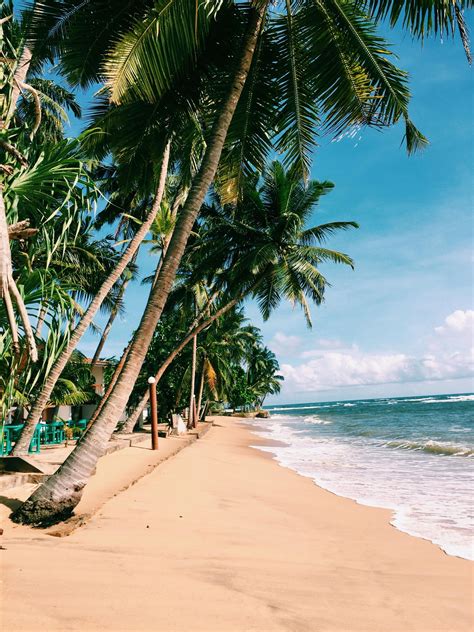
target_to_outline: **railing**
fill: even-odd
[[[31,441],[28,452],[31,453],[39,453],[41,445],[59,445],[66,442],[67,439],[76,439],[80,437],[87,427],[87,420],[83,419],[76,421],[70,420],[66,422],[60,421],[55,421],[47,423],[39,423],[36,428]],[[4,424],[0,431],[0,456],[4,456],[9,455],[25,424],[9,425]],[[73,430],[71,434],[67,429]]]

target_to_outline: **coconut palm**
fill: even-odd
[[[241,201],[236,205],[222,205],[220,195],[215,193],[215,204],[204,206],[199,236],[190,247],[186,263],[193,274],[187,278],[190,287],[207,277],[208,295],[220,294],[219,299],[213,303],[208,314],[204,312],[158,369],[155,376],[157,384],[171,363],[189,342],[196,340],[198,334],[245,299],[253,296],[258,302],[264,319],[268,319],[271,313],[283,299],[301,306],[308,325],[311,326],[310,302],[318,305],[323,301],[327,281],[318,268],[325,261],[353,266],[349,255],[322,247],[325,240],[335,232],[357,227],[356,222],[334,222],[307,228],[307,224],[321,197],[332,189],[332,183],[311,181],[306,186],[298,174],[298,170],[286,171],[280,162],[274,161],[259,184],[255,176],[247,178]],[[130,416],[126,429],[131,432],[148,400],[148,390],[145,390],[139,404]]]
[[[247,359],[247,369],[246,373],[247,383],[254,397],[253,402],[254,408],[259,409],[263,404],[265,397],[270,394],[279,394],[281,387],[281,382],[284,378],[278,375],[279,365],[275,356],[267,347],[261,346],[253,348],[251,353]]]
[[[256,327],[246,324],[247,320],[244,316],[242,308],[235,308],[228,312],[201,334],[198,350],[201,366],[197,403],[197,410],[200,419],[201,415],[203,397],[206,389],[208,394],[208,399],[225,401],[234,381],[235,374],[234,367],[243,365],[254,348],[261,344],[261,333]]]
[[[169,3],[156,2],[153,11],[143,14],[144,5],[138,3],[139,18],[126,11],[126,17],[133,26],[125,29],[112,50],[107,52],[106,71],[112,102],[123,104],[144,101],[156,104],[177,80],[189,76],[190,68],[197,68],[214,20],[218,30],[222,18],[233,12],[244,25],[243,36],[234,38],[235,46],[229,46],[228,66],[235,69],[233,73],[223,73],[222,98],[216,100],[217,107],[207,139],[206,150],[180,214],[165,258],[122,372],[106,405],[78,448],[55,476],[51,477],[16,513],[17,520],[40,521],[54,520],[71,512],[78,500],[98,457],[102,453],[132,390],[169,293],[188,239],[208,189],[216,174],[232,120],[252,66],[259,63],[263,36],[272,28],[279,29],[279,40],[286,65],[281,114],[275,137],[291,163],[297,165],[304,176],[304,158],[308,154],[318,121],[315,111],[305,98],[305,110],[299,97],[305,94],[317,102],[327,128],[339,132],[354,124],[385,126],[404,118],[407,146],[410,152],[425,144],[426,140],[409,119],[406,76],[387,60],[387,51],[367,15],[367,10],[374,14],[392,11],[393,22],[403,15],[407,27],[416,35],[448,29],[456,22],[455,7],[447,9],[445,3],[433,2],[427,10],[424,4],[403,10],[405,4],[376,2],[368,7],[363,4],[330,0],[319,3],[286,1],[284,16],[276,15],[268,0],[256,2],[249,8],[241,3],[230,6],[220,1],[202,3],[193,7],[183,0]],[[63,21],[68,12],[73,14],[72,23],[90,29],[90,11],[97,2],[91,1],[72,8],[61,7]],[[65,32],[72,48],[74,40],[66,25]],[[78,62],[80,48],[73,50]],[[40,399],[34,411],[37,415],[41,403]],[[82,57],[78,68],[86,66]],[[252,164],[251,154],[246,163]]]

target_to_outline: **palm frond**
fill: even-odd
[[[409,154],[425,146],[427,141],[410,119],[408,109],[410,95],[407,84],[407,73],[399,69],[389,60],[391,53],[386,42],[376,33],[375,24],[368,19],[366,14],[354,4],[343,0],[312,0],[297,14],[306,31],[305,45],[311,58],[311,73],[324,117],[324,127],[339,136],[353,126],[367,125],[377,127],[392,125],[402,118],[405,122],[406,130],[405,137]]]
[[[359,5],[366,10],[375,20],[380,21],[387,19],[392,27],[401,22],[403,27],[415,36],[422,39],[430,35],[453,36],[455,32],[457,23],[456,13],[466,8],[472,8],[474,4],[472,0],[456,0],[452,1],[440,0],[425,0],[421,1],[415,0],[359,0]]]
[[[278,80],[280,87],[282,101],[277,122],[277,131],[276,146],[277,150],[284,153],[284,161],[286,166],[296,168],[305,182],[309,174],[311,152],[315,145],[315,134],[319,121],[317,101],[309,65],[310,59],[307,53],[303,31],[303,22],[298,19],[298,11],[294,12],[293,2],[286,0],[286,14],[276,19],[273,25],[272,34],[279,49]]]
[[[278,73],[277,50],[271,31],[264,31],[259,39],[248,76],[229,129],[220,162],[215,185],[223,203],[235,203],[241,195],[246,179],[256,172],[263,172],[267,158],[272,149],[271,135],[275,125],[275,117],[278,105],[279,90],[277,77]]]
[[[200,3],[187,0],[158,0],[144,20],[140,19],[136,21],[133,27],[120,37],[113,51],[109,54],[104,67],[112,102],[121,103],[137,98],[150,103],[156,102],[172,86],[172,81],[186,73],[196,60],[197,51],[204,43],[211,22],[223,3]]]

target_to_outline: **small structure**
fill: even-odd
[[[83,404],[74,406],[66,405],[53,406],[45,408],[42,417],[42,421],[52,421],[56,419],[66,420],[75,419],[75,420],[90,419],[97,406],[97,403],[85,403]],[[90,368],[95,381],[93,387],[96,393],[100,396],[104,395],[105,387],[104,372],[109,363],[105,360],[99,360]],[[92,358],[85,358],[84,363],[91,364]]]
[[[186,424],[185,424],[181,415],[177,414],[173,414],[172,417],[173,434],[179,434],[177,435],[185,434],[187,433],[187,429]]]

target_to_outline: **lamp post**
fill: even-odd
[[[158,430],[157,407],[156,382],[154,377],[149,377],[148,381],[150,393],[151,423],[152,450],[158,450]]]

